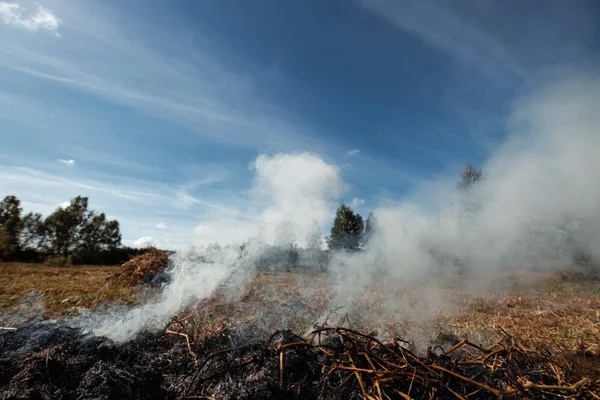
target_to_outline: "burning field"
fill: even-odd
[[[549,398],[598,398],[600,387],[600,283],[575,281],[554,275],[519,277],[519,284],[495,284],[494,289],[478,292],[450,287],[444,289],[454,301],[436,309],[435,317],[423,319],[402,309],[398,314],[407,316],[401,320],[387,310],[389,303],[403,296],[413,309],[421,311],[424,299],[409,291],[400,293],[391,286],[370,287],[348,308],[330,306],[340,294],[329,288],[326,273],[296,273],[252,274],[243,290],[233,291],[226,285],[218,287],[212,295],[189,304],[174,317],[160,321],[125,340],[108,332],[106,336],[96,334],[79,323],[90,307],[93,312],[150,301],[160,303],[161,279],[156,280],[165,266],[148,256],[123,267],[81,267],[77,274],[69,269],[16,265],[3,267],[2,326],[0,333],[0,399],[52,398],[95,399],[147,398],[234,399],[294,399]],[[40,292],[38,308],[14,298],[25,297],[34,288]],[[69,298],[69,308],[59,297]]]
[[[434,347],[422,356],[416,355],[405,342],[398,339],[384,343],[374,337],[349,328],[327,327],[314,330],[307,341],[289,331],[277,331],[266,341],[246,338],[241,332],[224,330],[200,343],[191,343],[163,333],[143,334],[125,344],[117,345],[107,338],[85,335],[75,329],[53,324],[36,323],[2,335],[1,384],[3,389],[2,398],[101,398],[106,399],[129,398],[259,399],[266,398],[296,399],[403,398],[597,398],[598,376],[590,370],[582,371],[582,360],[553,359],[547,352],[533,350],[513,337],[506,335],[485,349],[465,338],[449,348]]]

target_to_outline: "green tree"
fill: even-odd
[[[76,196],[67,207],[57,209],[54,213],[47,217],[44,224],[48,237],[48,245],[51,253],[58,256],[66,257],[70,255],[75,255],[84,259],[102,250],[109,250],[120,246],[121,238],[119,224],[116,220],[108,221],[104,213],[98,214],[88,208],[88,197]]]
[[[6,196],[0,203],[0,259],[5,260],[13,258],[20,252],[20,234],[22,229],[21,210],[20,201],[14,196]]]
[[[330,236],[328,239],[329,248],[334,250],[341,249],[350,249],[355,250],[359,248],[364,228],[363,218],[359,214],[354,212],[351,208],[344,204],[342,204],[337,210],[333,223]]]
[[[88,210],[88,197],[76,196],[68,206],[59,208],[45,219],[45,225],[47,230],[49,250],[53,255],[66,257],[74,253],[78,246],[81,240],[81,232],[91,218],[91,214]]]
[[[45,249],[47,244],[47,240],[45,225],[41,214],[29,212],[22,219],[22,229],[20,233],[20,244],[21,250],[31,249],[32,250],[40,251]]]
[[[81,229],[81,237],[79,245],[75,252],[84,259],[89,259],[95,254],[105,250],[113,249],[119,246],[121,242],[121,237],[119,224],[117,220],[107,221],[104,212],[92,217]]]

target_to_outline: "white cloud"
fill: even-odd
[[[142,112],[155,118],[168,121],[210,139],[250,148],[270,146],[280,149],[287,145],[297,148],[310,142],[317,145],[324,141],[317,136],[300,128],[289,114],[275,105],[262,102],[256,95],[255,80],[226,65],[214,55],[222,50],[201,39],[191,47],[186,38],[172,32],[157,38],[154,31],[146,31],[149,26],[134,15],[128,15],[128,25],[115,24],[113,18],[124,11],[92,2],[83,7],[81,3],[56,0],[52,6],[70,23],[69,27],[82,35],[67,38],[51,45],[36,43],[17,37],[0,43],[0,66],[11,69],[29,77],[78,90]],[[126,62],[132,68],[124,69],[119,66]]]
[[[352,208],[356,208],[355,209],[365,204],[365,199],[353,198],[351,202],[351,204]]]
[[[60,21],[54,13],[48,9],[38,5],[35,14],[28,13],[28,9],[16,3],[0,2],[0,20],[6,25],[16,27],[30,31],[36,31],[43,29],[51,31],[57,34],[57,31]]]
[[[69,160],[63,159],[59,159],[58,162],[69,167],[71,167],[75,166],[75,161],[72,159],[67,159]]]
[[[163,222],[160,223],[156,225],[156,229],[166,229],[167,227],[167,225]]]
[[[347,154],[348,156],[352,156],[357,154],[361,151],[358,149],[352,149],[354,150],[350,150]]]
[[[155,239],[149,236],[145,236],[139,238],[131,244],[135,247],[142,247],[157,246]]]
[[[61,202],[58,206],[63,209],[67,208],[70,204],[70,202]]]

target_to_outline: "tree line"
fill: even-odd
[[[6,196],[0,203],[0,261],[45,262],[57,264],[115,264],[125,262],[132,256],[140,253],[140,250],[122,246],[119,221],[107,219],[106,215],[89,209],[87,197],[78,196],[72,199],[68,205],[57,209],[45,218],[39,213],[23,213],[20,200],[14,196]]]
[[[0,203],[0,261],[15,261],[38,262],[43,261],[60,264],[114,264],[126,262],[131,256],[143,253],[146,249],[135,249],[122,246],[120,227],[118,220],[108,220],[105,214],[88,209],[88,197],[76,196],[67,206],[58,208],[44,219],[40,213],[30,212],[24,215],[19,199],[14,196],[6,196]],[[357,251],[367,243],[376,228],[377,222],[371,212],[366,221],[346,204],[341,204],[335,214],[330,234],[326,239],[330,251]],[[481,169],[469,163],[462,172],[458,184],[458,189],[467,193],[471,187],[481,180],[483,175]],[[291,244],[271,251],[276,256],[291,264],[298,264],[298,250],[291,239]],[[310,240],[309,249],[320,249],[320,235]],[[324,255],[313,251],[312,258],[317,254],[322,264]]]

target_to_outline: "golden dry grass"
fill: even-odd
[[[474,296],[464,300],[465,306],[454,311],[441,314],[438,323],[456,334],[470,336],[474,338],[482,338],[490,335],[500,327],[515,335],[535,347],[558,351],[583,351],[600,355],[600,282],[590,281],[571,282],[553,278],[534,287],[520,291],[506,291],[494,293],[487,296]]]
[[[466,335],[471,339],[484,343],[496,337],[498,328],[503,328],[533,346],[562,351],[582,350],[600,355],[600,281],[569,281],[546,276],[542,281],[537,281],[519,289],[512,288],[478,293],[454,290],[447,296],[454,299],[454,303],[433,314],[430,326],[459,336]],[[333,293],[329,290],[324,276],[299,273],[286,273],[274,275],[258,274],[241,292],[233,293],[221,292],[192,306],[178,317],[187,321],[181,327],[197,340],[224,327],[233,327],[251,322],[266,329],[288,328],[300,333],[309,328],[328,310]],[[44,318],[54,318],[64,315],[76,314],[80,308],[90,308],[105,302],[132,304],[140,300],[141,289],[112,278],[117,267],[78,266],[61,268],[35,264],[0,263],[0,317],[18,310],[21,299],[35,290],[43,295],[45,305]],[[397,292],[393,294],[391,302],[385,291],[373,288],[355,300],[355,312],[349,322],[362,329],[376,329],[403,335],[412,330],[412,335],[424,328],[400,319],[385,319],[391,307],[397,316],[403,313]],[[417,300],[408,297],[401,298],[407,304]]]
[[[121,267],[116,269],[116,271],[113,275],[113,280],[117,280],[118,284],[123,284],[127,283],[131,286],[135,286],[147,281],[152,278],[153,275],[164,271],[168,264],[168,256],[164,251],[152,249],[142,254],[137,256],[124,263]]]
[[[109,301],[114,302],[132,303],[136,301],[136,290],[125,283],[121,284],[118,280],[111,280],[110,277],[118,267],[110,266],[88,266],[54,267],[38,264],[14,263],[0,263],[0,313],[6,314],[17,311],[21,308],[20,300],[37,290],[43,297],[45,310],[43,314],[44,318],[49,319],[76,313],[82,308],[90,308],[101,303]]]
[[[346,310],[340,310],[336,323],[346,323],[363,330],[377,330],[383,334],[399,335],[414,340],[423,335],[423,343],[441,332],[467,337],[482,344],[493,343],[503,329],[535,347],[555,351],[583,351],[600,355],[600,282],[572,282],[546,277],[519,289],[498,289],[477,293],[454,289],[441,289],[440,299],[452,299],[452,303],[440,304],[439,300],[432,302],[439,310],[426,310],[428,304],[427,293],[420,298],[413,292],[394,293],[374,287],[362,293],[356,300],[348,320],[339,317]],[[224,327],[234,327],[246,323],[254,323],[266,329],[288,328],[300,333],[311,328],[320,316],[327,313],[333,296],[323,276],[290,273],[278,275],[258,275],[239,297],[231,298],[225,293],[218,293],[187,310],[181,316],[187,318],[186,330],[197,340]],[[412,315],[406,319],[401,318],[405,312]],[[426,313],[419,321],[421,311]]]

